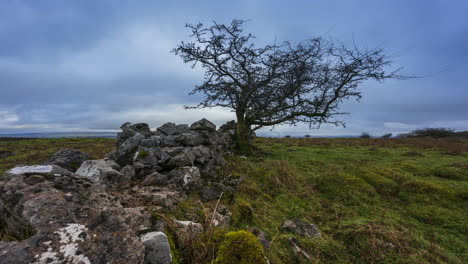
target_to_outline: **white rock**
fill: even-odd
[[[184,167],[181,167],[177,169],[180,170],[183,176],[183,185],[186,186],[192,183],[196,183],[198,184],[201,180],[201,174],[199,168],[195,166],[188,166]]]
[[[60,239],[60,247],[54,252],[54,248],[49,247],[47,251],[41,254],[36,261],[31,264],[53,263],[51,264],[70,263],[91,264],[89,258],[82,254],[77,254],[78,250],[78,241],[84,241],[84,239],[80,237],[80,234],[87,231],[87,229],[84,225],[73,223],[67,226],[56,231],[55,234],[59,235]]]
[[[28,166],[16,167],[6,172],[8,173],[17,175],[27,173],[51,173],[53,168],[51,165],[35,165],[31,166]]]
[[[94,182],[102,182],[106,176],[110,175],[115,176],[121,176],[120,172],[116,171],[111,165],[109,161],[104,159],[99,159],[101,160],[88,160],[84,162],[76,172],[76,174],[82,176],[87,177],[93,181]]]

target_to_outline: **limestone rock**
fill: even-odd
[[[149,166],[153,167],[157,166],[158,162],[157,154],[155,152],[154,148],[152,148],[140,146],[133,159],[134,162],[139,162]]]
[[[192,152],[186,149],[183,150],[183,151],[171,158],[167,164],[168,167],[174,168],[179,167],[192,166],[194,165],[195,157]]]
[[[207,141],[204,134],[199,133],[191,131],[183,133],[177,138],[177,142],[180,142],[181,145],[186,146],[191,146],[191,147],[203,144]]]
[[[114,161],[106,159],[102,159],[100,160],[89,160],[84,162],[76,172],[77,175],[86,177],[90,179],[94,182],[105,183],[111,183],[120,182],[123,177],[121,173],[114,169],[116,165]]]
[[[170,247],[167,236],[162,232],[152,232],[142,235],[141,240],[145,248],[145,253],[144,264],[168,264],[172,263],[172,257],[170,253]]]
[[[167,136],[168,136],[181,133],[181,131],[187,130],[185,126],[178,126],[173,123],[166,123],[161,126],[157,128],[157,130]]]
[[[190,128],[186,124],[178,125],[171,123],[166,123],[158,128],[156,132],[151,132],[146,124],[136,124],[126,123],[122,125],[122,131],[118,137],[117,147],[106,156],[115,161],[122,167],[130,164],[135,170],[136,174],[136,178],[143,178],[152,173],[156,172],[165,173],[173,169],[188,166],[198,166],[203,177],[207,177],[213,179],[217,177],[217,171],[226,163],[222,156],[225,149],[229,148],[233,143],[231,134],[223,130],[216,131],[216,126],[205,118],[194,123]]]
[[[197,146],[192,148],[192,152],[194,155],[196,159],[196,162],[200,164],[204,164],[209,161],[212,157],[212,154],[209,148],[205,146],[201,145],[199,145]]]
[[[99,184],[93,184],[90,179],[69,172],[63,175],[57,173],[56,165],[48,166],[29,166],[12,170],[0,182],[0,224],[11,234],[24,240],[17,242],[0,242],[0,263],[119,263],[123,262],[136,263],[143,263],[144,248],[135,231],[142,225],[149,225],[149,215],[145,215],[141,209],[135,208],[122,208],[115,196],[106,193],[104,187]],[[28,179],[36,175],[42,176],[44,180],[32,186],[27,183]]]
[[[201,189],[205,182],[211,181],[203,196],[217,199],[224,188],[231,190],[240,182],[233,178],[220,184],[217,172],[225,163],[223,155],[233,142],[230,130],[216,130],[216,125],[203,118],[191,126],[166,123],[155,131],[150,131],[149,126],[143,123],[136,124],[126,123],[122,125],[122,132],[118,134],[116,148],[106,155],[108,159],[84,161],[75,173],[55,165],[40,165],[17,167],[6,172],[0,182],[0,224],[8,232],[21,240],[17,242],[0,243],[0,263],[124,263],[166,263],[161,260],[144,258],[154,254],[147,251],[150,247],[146,243],[156,237],[163,238],[160,234],[142,239],[141,235],[153,230],[161,231],[165,229],[163,221],[150,221],[149,208],[156,211],[171,210],[181,201],[187,198],[187,192]],[[177,237],[181,250],[203,232],[203,225],[193,222],[175,220],[174,224]],[[231,214],[228,209],[221,205],[216,212],[211,212],[212,225],[225,227],[229,225]],[[188,218],[194,221],[199,221],[194,218]]]
[[[6,178],[17,175],[23,175],[27,176],[32,175],[40,175],[45,176],[49,178],[54,176],[55,175],[68,175],[72,174],[71,172],[67,170],[56,165],[32,165],[30,166],[21,166],[15,167],[9,170],[5,173],[4,178]]]
[[[224,206],[220,204],[216,211],[209,214],[209,219],[211,223],[212,226],[217,227],[225,228],[229,227],[232,214],[227,207]]]
[[[229,121],[222,125],[219,129],[221,131],[229,131],[234,130],[235,132],[236,128],[237,124],[236,124],[235,120],[230,120],[232,121]]]
[[[84,161],[91,159],[91,156],[77,150],[68,148],[63,148],[56,152],[47,159],[44,163],[44,165],[57,165],[74,173],[81,165]]]
[[[128,138],[130,138],[134,136],[138,133],[147,136],[151,134],[149,127],[147,124],[143,123],[132,124],[127,122],[123,124],[120,128],[122,129],[122,132],[118,133],[117,136],[117,144],[120,145],[125,142]]]
[[[178,154],[184,150],[185,148],[181,146],[177,146],[179,147],[172,147],[170,148],[166,147],[161,150],[166,153],[172,157]]]
[[[169,182],[171,183],[178,184],[182,186],[186,189],[189,190],[193,190],[197,189],[201,186],[203,182],[201,176],[200,171],[198,167],[192,166],[186,166],[184,167],[180,167],[173,170],[169,173],[170,178]]]
[[[157,172],[155,172],[151,174],[147,176],[146,176],[145,180],[142,183],[142,185],[146,186],[151,185],[167,185],[167,175],[164,175]]]
[[[135,156],[135,154],[138,150],[140,143],[146,137],[141,133],[137,132],[137,133],[130,137],[126,139],[123,143],[118,145],[117,149],[108,154],[109,158],[116,161],[120,166],[123,166],[128,165],[133,163]]]
[[[230,174],[221,181],[224,185],[228,187],[232,187],[234,189],[238,188],[238,187],[242,181],[242,177],[240,175],[236,174]]]
[[[25,183],[26,183],[30,185],[34,185],[41,182],[45,181],[45,180],[44,176],[38,175],[32,175],[24,179]]]
[[[141,141],[141,146],[148,147],[158,147],[160,145],[161,141],[161,137],[157,136],[153,136],[150,138],[146,138]]]
[[[129,181],[133,179],[135,177],[136,173],[134,167],[130,165],[125,165],[120,171],[120,172],[122,175],[124,181]]]
[[[169,152],[166,152],[167,148],[159,149],[159,148],[154,150],[155,157],[158,159],[158,165],[162,165],[167,163],[172,157],[173,156],[167,153]],[[171,153],[175,155],[181,152],[183,149],[182,150],[176,153],[172,152]]]
[[[316,226],[312,224],[295,219],[291,219],[293,220],[288,220],[283,223],[281,227],[284,231],[290,232],[309,238],[319,237],[321,236],[320,232]]]
[[[135,186],[131,188],[128,198],[126,196],[126,202],[130,202],[134,199],[144,200],[148,204],[159,206],[171,209],[179,202],[186,199],[185,193],[180,189],[175,188],[168,186]]]
[[[195,240],[204,232],[204,228],[201,224],[190,221],[183,221],[175,220],[174,222],[176,229],[176,235],[178,239],[180,244],[185,245],[190,242]]]
[[[216,125],[204,118],[194,123],[190,126],[191,131],[192,130],[205,130],[211,132],[217,131],[216,130]]]

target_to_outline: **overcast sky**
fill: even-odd
[[[445,127],[468,131],[468,20],[466,16],[467,0],[373,0],[237,1],[95,1],[54,1],[50,0],[32,1],[2,0],[0,11],[0,133],[10,133],[117,130],[123,122],[145,122],[154,128],[166,122],[191,123],[205,116],[219,125],[235,117],[228,109],[183,110],[183,105],[195,104],[201,99],[200,95],[188,95],[191,89],[203,80],[203,69],[192,69],[169,51],[183,40],[187,40],[190,32],[184,27],[185,23],[209,22],[228,23],[233,19],[250,19],[245,30],[256,35],[259,45],[277,40],[297,42],[318,36],[328,35],[349,44],[355,41],[358,46],[366,48],[381,47],[388,55],[395,55],[393,67],[405,67],[404,74],[430,77],[399,81],[388,81],[382,84],[369,82],[362,87],[363,97],[360,102],[346,101],[340,109],[351,114],[343,117],[347,124],[347,128],[327,126],[309,132],[307,126],[277,127],[274,131],[264,130],[262,134],[277,135],[356,135],[364,131],[376,135],[390,132],[397,133],[423,127]]]

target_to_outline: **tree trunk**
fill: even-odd
[[[237,147],[239,152],[243,154],[249,155],[252,153],[252,149],[250,135],[251,137],[250,125],[245,120],[243,114],[238,113],[237,116],[236,140]]]

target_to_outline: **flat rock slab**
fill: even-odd
[[[32,166],[28,166],[16,167],[12,169],[7,171],[8,174],[20,175],[21,174],[32,174],[51,173],[53,169],[54,168],[50,165],[34,165]]]
[[[10,170],[0,182],[0,221],[7,232],[21,240],[13,242],[0,242],[0,264],[33,263],[144,263],[144,247],[140,240],[138,232],[142,226],[150,226],[149,215],[141,208],[123,208],[116,197],[106,192],[105,187],[86,178],[68,172],[68,176],[55,173],[58,168],[67,171],[57,166],[27,166]]]
[[[87,177],[94,182],[105,183],[109,183],[118,181],[122,178],[122,174],[118,171],[116,169],[120,170],[119,165],[112,160],[108,159],[102,159],[100,160],[88,160],[84,162],[76,172],[76,174],[82,176]]]

